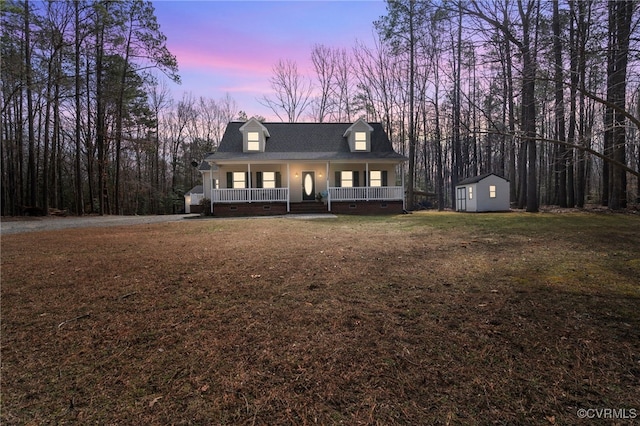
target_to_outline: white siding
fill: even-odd
[[[490,175],[478,182],[455,187],[457,188],[465,187],[467,196],[466,205],[466,211],[473,212],[509,211],[510,207],[509,192],[509,182],[501,177],[494,175]],[[495,185],[495,198],[490,198],[490,187]],[[469,188],[472,188],[473,198],[469,200]]]

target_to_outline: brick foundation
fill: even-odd
[[[214,205],[214,216],[221,217],[264,216],[283,215],[287,214],[287,207],[286,203],[265,203],[255,202],[253,203],[239,203],[229,204],[223,203]],[[331,212],[326,212],[335,214],[368,215],[393,214],[401,214],[403,210],[403,201],[355,201],[351,202],[331,202]],[[306,213],[306,211],[301,211],[298,213]]]
[[[340,214],[366,215],[393,214],[401,214],[403,210],[403,201],[354,201],[352,202],[331,202],[331,213]]]
[[[253,216],[263,216],[282,215],[287,214],[287,207],[286,203],[263,203],[256,202],[250,203],[225,204],[227,203],[214,204],[214,210],[213,215],[219,217],[230,217]]]

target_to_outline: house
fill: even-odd
[[[204,158],[210,170],[201,170],[205,197],[211,200],[212,213],[216,216],[273,215],[292,213],[313,213],[326,212],[354,214],[401,213],[404,207],[404,187],[401,167],[407,158],[395,152],[381,123],[368,123],[361,118],[354,123],[263,123],[252,117],[246,122],[230,122],[216,152]]]
[[[204,192],[203,185],[196,185],[190,190],[184,194],[185,202],[185,213],[201,213],[203,209],[202,208],[201,201],[204,197]]]
[[[469,178],[468,178],[456,184],[456,211],[475,212],[506,211],[510,210],[510,184],[508,180],[500,176],[493,173],[489,173]]]

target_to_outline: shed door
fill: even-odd
[[[459,211],[466,211],[466,187],[458,187],[457,189],[456,206],[456,210]]]

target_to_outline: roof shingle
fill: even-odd
[[[371,152],[351,152],[347,140],[344,136],[345,132],[353,123],[262,123],[268,129],[270,136],[265,143],[265,152],[243,152],[243,138],[239,128],[245,123],[239,122],[230,122],[227,127],[217,151],[206,159],[211,161],[238,160],[317,160],[321,161],[340,160],[370,160],[377,159],[403,161],[407,158],[395,152],[381,124],[377,123],[369,123],[374,128],[371,137]]]

